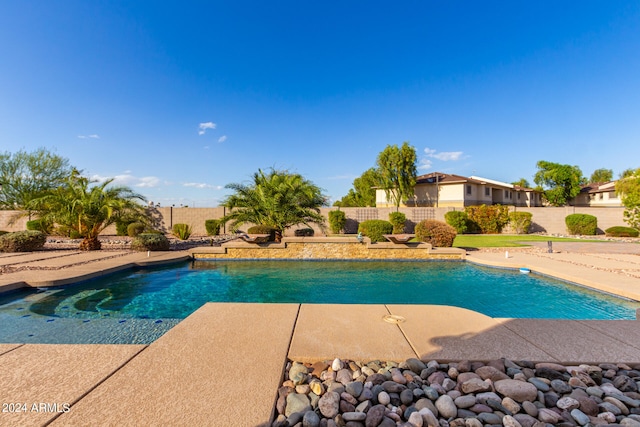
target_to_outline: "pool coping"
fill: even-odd
[[[420,305],[344,305],[207,303],[151,345],[84,345],[0,344],[0,400],[20,399],[29,402],[69,403],[69,410],[43,413],[0,414],[0,423],[59,425],[81,424],[87,420],[101,420],[104,424],[247,425],[270,426],[277,392],[287,359],[310,361],[336,357],[362,360],[416,357],[443,361],[464,359],[487,360],[503,357],[565,363],[640,362],[640,331],[638,320],[572,321],[566,320],[496,319],[456,307]],[[601,270],[590,270],[548,257],[512,252],[507,259],[502,253],[483,252],[466,256],[468,261],[483,265],[513,268],[526,266],[532,270],[601,290],[614,290],[619,283],[621,292],[629,293],[628,286],[640,284],[639,279]],[[138,266],[176,262],[190,258],[187,252],[136,254],[104,261],[93,274],[98,275]],[[53,279],[33,278],[31,283],[74,281],[89,274],[79,267]],[[96,371],[89,380],[72,389],[64,386],[72,379]],[[403,318],[404,322],[390,324],[382,319],[389,313]],[[577,263],[584,264],[589,258],[576,253]],[[246,406],[249,391],[252,405]]]

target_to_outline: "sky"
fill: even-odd
[[[0,152],[32,151],[45,146],[94,179],[114,178],[162,206],[217,206],[229,193],[226,184],[248,182],[256,171],[273,168],[298,173],[322,188],[332,203],[346,194],[356,177],[375,164],[378,154],[387,146],[409,141],[418,154],[418,175],[435,171],[512,182],[524,177],[532,184],[538,160],[579,166],[587,178],[597,168],[613,169],[615,178],[626,168],[640,168],[640,1],[398,1],[231,1],[0,0]]]

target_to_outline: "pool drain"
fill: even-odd
[[[384,321],[389,323],[396,324],[402,323],[406,321],[406,320],[403,316],[395,315],[386,315],[382,317]]]

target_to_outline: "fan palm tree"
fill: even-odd
[[[321,189],[300,175],[272,169],[268,174],[260,170],[253,175],[251,185],[235,183],[229,184],[225,187],[231,189],[235,192],[222,203],[232,211],[221,219],[224,223],[231,221],[231,228],[236,229],[244,223],[269,226],[276,229],[276,241],[280,241],[285,230],[292,226],[300,224],[308,225],[317,224],[324,229],[324,219],[320,213],[320,207],[325,203],[326,199],[322,194]]]
[[[135,201],[144,201],[145,197],[124,186],[109,186],[113,181],[113,179],[91,186],[97,181],[92,181],[85,177],[79,176],[78,172],[74,171],[64,184],[47,194],[32,201],[28,207],[34,210],[41,219],[57,225],[61,230],[84,238],[80,244],[80,250],[99,250],[101,246],[98,236],[103,230],[124,215],[144,216],[143,207]]]

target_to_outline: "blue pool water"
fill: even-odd
[[[534,274],[522,274],[517,270],[494,269],[461,262],[408,262],[270,261],[195,261],[168,268],[148,269],[118,274],[65,287],[14,292],[0,297],[0,342],[79,342],[144,343],[151,342],[207,302],[310,303],[357,304],[436,304],[463,307],[495,317],[565,319],[635,319],[635,310],[640,307],[640,303],[623,299]]]

